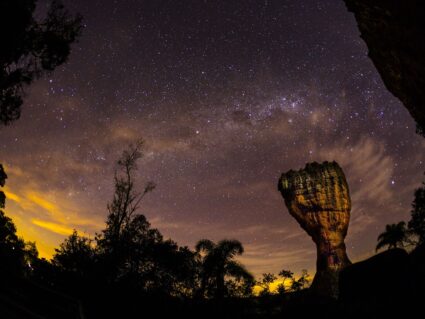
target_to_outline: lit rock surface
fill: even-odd
[[[325,162],[321,164],[309,162],[303,170],[295,171],[291,170],[281,176],[278,187],[284,199],[290,213],[307,233],[311,236],[317,247],[317,272],[312,284],[312,290],[319,294],[328,296],[337,297],[338,293],[338,277],[340,270],[351,263],[347,256],[344,241],[348,228],[350,216],[351,204],[348,185],[343,171],[336,162]]]

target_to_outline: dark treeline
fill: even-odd
[[[4,283],[0,289],[0,310],[3,314],[11,307],[30,314],[41,314],[45,318],[128,318],[150,316],[182,316],[190,318],[264,318],[286,316],[291,318],[313,314],[316,307],[330,318],[337,317],[340,311],[344,311],[349,319],[367,313],[375,313],[371,318],[380,318],[379,314],[388,313],[400,315],[411,308],[424,285],[422,278],[424,261],[424,185],[415,191],[410,222],[387,225],[386,231],[379,236],[377,249],[387,246],[389,250],[361,263],[354,264],[341,274],[340,301],[313,295],[307,290],[310,276],[305,270],[298,277],[290,270],[283,270],[277,275],[267,272],[257,281],[242,264],[234,258],[244,253],[243,245],[237,240],[222,240],[216,243],[207,239],[200,240],[192,250],[162,236],[159,230],[152,227],[140,210],[143,198],[156,188],[154,182],[147,182],[140,191],[136,178],[138,171],[137,161],[143,156],[143,140],[126,148],[116,163],[113,179],[115,187],[112,199],[107,205],[107,216],[105,226],[93,239],[82,235],[76,230],[57,248],[51,260],[39,258],[35,243],[25,241],[17,236],[14,222],[0,209],[0,280]],[[7,178],[6,172],[0,164],[0,186],[4,186]],[[282,281],[275,292],[269,288],[279,277]],[[0,208],[5,208],[5,195],[0,190]],[[412,253],[408,254],[399,248],[407,244]],[[253,295],[253,285],[259,286],[259,295]],[[386,305],[389,301],[397,307],[393,310]],[[367,279],[368,288],[358,284]],[[413,275],[406,281],[406,274]],[[397,290],[390,293],[391,287]]]
[[[225,239],[216,243],[207,239],[199,240],[194,250],[180,246],[170,239],[164,239],[159,230],[152,227],[140,210],[144,197],[156,187],[150,180],[140,191],[135,177],[138,170],[137,162],[142,156],[143,141],[141,140],[125,149],[116,163],[113,179],[115,189],[111,200],[107,205],[107,216],[105,226],[93,239],[82,235],[76,230],[59,245],[50,261],[39,257],[35,243],[25,241],[16,235],[16,228],[11,219],[0,210],[0,277],[6,284],[0,290],[0,305],[2,293],[8,295],[18,293],[33,298],[38,294],[46,294],[57,299],[68,300],[69,304],[62,311],[68,314],[79,314],[89,318],[130,318],[136,315],[183,315],[187,317],[207,316],[216,317],[255,316],[253,317],[270,316],[290,293],[300,293],[308,286],[309,276],[305,270],[298,279],[290,270],[282,270],[279,275],[287,285],[280,284],[276,292],[271,292],[270,285],[278,278],[273,274],[263,274],[263,278],[257,282],[252,275],[235,257],[244,253],[244,247],[239,241]],[[0,185],[4,186],[7,176],[0,164]],[[260,296],[255,298],[252,290],[256,283],[261,287]],[[1,209],[5,206],[5,194],[0,191]],[[47,311],[46,317],[54,317],[58,314]],[[34,308],[34,303],[30,302],[22,307]]]
[[[238,240],[223,240],[216,243],[205,239],[199,241],[194,252],[187,247],[180,247],[173,240],[163,238],[159,230],[152,228],[146,217],[138,212],[144,197],[155,188],[154,182],[148,182],[140,192],[135,177],[138,169],[137,162],[142,156],[143,141],[139,141],[125,150],[117,162],[114,177],[115,192],[111,201],[107,206],[108,213],[105,228],[92,239],[78,234],[76,230],[57,248],[51,261],[39,258],[35,244],[18,238],[13,221],[0,211],[0,242],[1,274],[10,280],[25,279],[71,297],[80,302],[90,317],[120,317],[138,313],[147,313],[151,310],[156,314],[177,310],[171,304],[190,300],[195,301],[214,300],[221,304],[224,298],[242,298],[252,296],[252,289],[255,284],[254,277],[234,257],[243,253],[243,246]],[[0,168],[1,185],[4,185],[7,176],[2,167]],[[0,207],[4,207],[5,196],[2,192]]]

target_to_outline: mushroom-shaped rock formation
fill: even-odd
[[[337,297],[339,271],[351,263],[347,256],[344,240],[347,233],[350,216],[351,204],[348,185],[343,171],[336,162],[325,162],[321,164],[315,162],[307,164],[305,168],[298,171],[291,170],[281,176],[278,187],[284,199],[290,213],[307,233],[311,236],[317,247],[317,255],[316,274],[311,289],[316,293],[327,296]]]

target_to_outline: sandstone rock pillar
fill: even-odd
[[[317,247],[316,274],[311,289],[316,293],[327,296],[338,297],[338,278],[340,270],[352,263],[347,257],[344,239],[347,233],[350,217],[351,203],[348,185],[343,171],[336,162],[325,162],[321,164],[314,162],[306,165],[304,169],[297,171],[291,170],[281,176],[278,187],[284,199],[289,212],[298,222],[303,229],[311,236]]]

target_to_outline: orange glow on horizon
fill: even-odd
[[[16,166],[12,167],[5,166],[5,170],[8,175],[7,183],[3,190],[6,196],[6,206],[5,211],[6,215],[12,219],[17,228],[17,234],[26,241],[35,242],[39,252],[39,256],[47,259],[51,259],[55,251],[64,240],[67,237],[76,229],[79,233],[90,236],[104,227],[103,219],[100,214],[88,215],[84,209],[88,206],[75,201],[75,197],[69,196],[69,191],[59,190],[42,192],[43,187],[41,187],[37,179],[28,177],[23,170]]]

